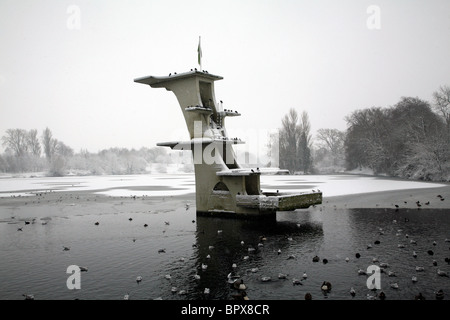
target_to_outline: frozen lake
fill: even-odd
[[[194,176],[189,174],[169,175],[154,175],[45,178],[0,178],[0,299],[23,299],[23,293],[34,294],[35,299],[122,299],[127,292],[131,299],[162,299],[179,300],[202,299],[231,299],[236,292],[227,282],[227,274],[239,275],[246,285],[249,299],[302,300],[308,291],[315,300],[329,299],[333,300],[364,299],[375,294],[366,287],[367,276],[358,275],[358,270],[382,263],[390,265],[381,276],[381,287],[389,300],[411,300],[419,291],[429,300],[434,299],[437,290],[444,289],[446,301],[450,298],[450,278],[437,275],[438,270],[450,273],[450,266],[444,259],[450,257],[450,213],[448,209],[431,208],[437,198],[433,192],[429,199],[422,197],[420,201],[431,201],[431,206],[420,210],[413,208],[390,209],[385,208],[350,209],[330,203],[292,212],[279,212],[273,221],[254,221],[197,217],[195,211]],[[408,201],[418,199],[414,190],[437,189],[445,184],[413,182],[393,179],[348,175],[326,176],[262,176],[262,190],[305,191],[320,189],[325,197],[391,190],[407,190]],[[81,273],[81,289],[70,290],[67,286],[67,268],[71,265],[87,267],[89,271]],[[325,294],[319,289],[324,280],[333,284],[331,292]],[[293,285],[293,278],[301,279],[304,272],[309,276],[298,285]],[[353,299],[349,293],[351,286],[358,292]],[[286,274],[286,279],[278,279],[279,272]],[[311,260],[316,254],[320,259],[318,263]],[[387,271],[395,272],[396,277],[388,276]],[[142,276],[142,282],[136,283],[137,276]],[[412,276],[417,276],[418,282],[412,282]],[[417,265],[425,270],[417,273]],[[262,281],[262,277],[270,277],[270,281]],[[211,289],[209,294],[204,294],[205,288]],[[390,287],[397,282],[398,289]],[[19,198],[12,195],[27,195]]]
[[[51,191],[87,191],[110,196],[171,196],[195,193],[195,179],[193,174],[149,174],[147,175],[94,176],[45,177],[23,178],[0,178],[0,197],[33,195],[34,192]],[[443,184],[390,179],[388,178],[352,175],[262,175],[261,180],[261,186],[264,191],[275,191],[279,189],[285,192],[310,191],[314,189],[320,189],[325,197],[330,197],[351,194],[395,190],[429,188],[446,186]]]

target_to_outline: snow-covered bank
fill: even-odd
[[[92,192],[115,196],[122,195],[126,196],[131,195],[141,196],[145,195],[150,196],[155,196],[160,195],[165,192],[166,195],[176,195],[186,193],[190,193],[194,191],[194,174],[142,174],[140,175],[129,175],[87,176],[47,177],[23,178],[4,178],[0,179],[0,197],[16,196],[28,194],[33,195],[37,192],[53,192],[62,191],[73,192],[77,191]]]
[[[0,177],[0,197],[16,196],[20,195],[33,194],[37,192],[73,191],[93,192],[105,195],[116,196],[172,196],[191,193],[195,192],[195,176],[191,173],[167,173],[163,174],[114,175],[100,176],[81,176],[49,177],[41,176],[14,178],[10,177]],[[281,190],[285,192],[308,192],[314,189],[320,189],[324,197],[330,197],[387,191],[421,189],[438,188],[448,186],[448,184],[423,182],[349,174],[340,174],[336,175],[261,175],[261,188],[265,191],[272,191]]]
[[[269,176],[261,178],[261,184],[264,191],[272,191],[282,187],[283,192],[292,192],[315,189],[320,189],[324,196],[330,197],[337,196],[386,191],[416,189],[444,187],[448,184],[437,183],[421,182],[380,177],[344,174],[336,175],[312,175],[290,176]]]

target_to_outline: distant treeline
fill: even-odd
[[[128,174],[136,174],[148,172],[149,165],[154,163],[171,164],[176,157],[171,156],[164,148],[142,148],[138,150],[122,148],[112,148],[103,150],[97,153],[92,153],[82,149],[77,153],[71,148],[62,142],[54,138],[50,129],[46,128],[39,138],[37,130],[33,129],[28,131],[23,129],[8,129],[1,139],[7,151],[0,155],[0,172],[7,173],[40,172],[45,172],[50,176],[63,176],[71,173],[79,175]],[[162,166],[155,169],[163,173],[165,168]],[[184,171],[190,171],[188,164]]]
[[[388,107],[371,107],[354,111],[346,117],[347,127],[346,131],[324,128],[318,130],[314,140],[310,132],[311,128],[307,112],[303,111],[299,116],[296,110],[292,109],[284,116],[278,133],[270,136],[267,147],[269,159],[274,159],[273,154],[279,154],[279,163],[261,163],[260,166],[278,166],[283,169],[288,169],[292,174],[329,173],[368,169],[375,174],[381,174],[417,180],[438,181],[450,181],[450,87],[443,86],[433,93],[433,103],[411,97],[404,97],[395,105]],[[166,164],[173,163],[184,165],[181,170],[187,172],[193,171],[193,166],[190,157],[180,156],[174,151],[168,152],[163,147],[134,149],[118,148],[105,149],[97,153],[91,153],[85,150],[75,153],[73,149],[53,137],[50,129],[46,128],[38,138],[38,130],[8,129],[1,140],[6,150],[0,157],[0,173],[39,172],[45,171],[49,176],[62,176],[69,173],[91,175],[114,174],[136,174],[148,172],[150,165],[157,164],[156,170],[163,173],[166,169]]]
[[[346,131],[341,131],[334,129],[319,129],[316,137],[316,144],[313,148],[312,139],[309,133],[309,123],[307,115],[304,111],[300,119],[296,112],[293,108],[283,119],[278,137],[280,143],[275,143],[273,136],[268,146],[279,145],[280,166],[288,169],[292,172],[311,173],[330,173],[347,170],[369,169],[375,174],[381,174],[417,180],[438,181],[450,181],[450,87],[443,86],[433,93],[433,103],[411,97],[404,97],[394,106],[384,108],[378,107],[372,107],[355,111],[346,117],[347,127]]]

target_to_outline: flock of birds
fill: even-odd
[[[380,271],[382,273],[386,273],[390,277],[397,277],[396,273],[390,270],[386,271],[389,266],[389,264],[383,262],[379,262],[379,259],[374,257],[372,260],[373,263],[379,263]],[[367,298],[372,300],[377,298],[381,300],[386,299],[386,294],[382,291],[374,296],[367,294]],[[435,298],[441,301],[444,297],[444,291],[441,289],[435,291]],[[436,274],[441,277],[449,277],[449,273],[439,268],[436,269]],[[408,239],[411,246],[417,246],[417,241],[413,239],[409,239],[410,235],[406,233],[404,237]],[[414,268],[416,272],[425,272],[426,268],[422,265],[418,265]],[[419,201],[415,201],[417,208],[420,209],[424,203],[426,206],[430,205],[430,201],[422,203]],[[392,289],[399,289],[398,281],[394,281],[389,284]],[[424,300],[426,299],[420,291],[414,298],[416,300]],[[417,259],[418,255],[416,250],[412,250],[411,256],[415,259]],[[412,283],[416,283],[418,279],[417,275],[412,275],[411,278]],[[425,252],[430,256],[434,256],[434,250],[429,249]],[[438,267],[438,262],[432,258],[431,263],[434,267]],[[359,275],[368,275],[366,271],[359,269],[358,272]],[[350,290],[350,294],[354,297],[356,292],[353,286]],[[401,236],[403,231],[402,229],[397,229],[396,236]],[[400,243],[396,246],[400,249],[404,249],[405,247],[404,243]],[[450,258],[445,256],[444,261],[446,264],[450,264]],[[441,195],[437,195],[441,202],[446,199]],[[379,234],[383,235],[385,231],[381,228],[379,228]],[[362,255],[356,252],[355,257],[359,259]],[[431,244],[436,247],[437,243],[434,239]],[[375,240],[373,244],[380,244],[380,240]],[[372,248],[372,244],[368,244],[367,247],[368,250]],[[446,238],[443,242],[449,243],[450,239]],[[399,205],[395,204],[396,212],[399,208]],[[404,222],[409,222],[409,218],[405,218]],[[396,225],[397,221],[395,218],[392,222]],[[407,200],[403,202],[407,205]],[[344,259],[348,262],[349,258]]]
[[[196,68],[194,68],[190,69],[191,72],[195,71],[195,72],[199,71],[204,73],[206,74],[210,73],[206,70],[201,70],[201,71]],[[169,73],[168,77],[169,75],[169,77],[173,75],[177,75],[177,72],[172,73],[174,74],[170,73]]]
[[[237,265],[233,262],[232,270],[227,276],[227,281],[235,291],[231,296],[234,300],[249,300],[247,293],[248,288],[242,277],[236,273]],[[390,270],[386,271],[390,264],[379,262],[378,258],[373,258],[372,263],[379,263],[381,273],[385,273],[390,277],[397,277],[396,273]],[[325,296],[332,291],[332,285],[330,281],[324,280],[320,286],[320,289]],[[383,290],[373,295],[367,294],[366,298],[369,300],[386,300],[386,294]],[[309,277],[304,271],[301,278],[292,278],[292,286],[303,285],[303,282]],[[328,263],[328,259],[324,258],[320,259],[316,254],[312,259],[313,264],[322,261],[323,265]],[[444,300],[444,291],[440,289],[434,293],[437,300]],[[171,292],[175,294],[183,295],[187,294],[186,290],[180,290],[176,287],[172,287]],[[264,242],[268,239],[264,236],[260,236],[257,248],[264,247]],[[259,278],[261,282],[269,282],[273,280],[270,276],[263,275]],[[443,277],[449,277],[448,273],[440,269],[437,269],[437,275]],[[416,300],[425,300],[424,295],[420,292],[413,298]],[[259,268],[256,267],[246,270],[246,273],[255,273],[259,272]],[[351,286],[349,293],[352,298],[357,295],[355,288]],[[201,263],[200,270],[204,272],[208,269],[208,263]],[[258,249],[251,245],[247,249],[249,254],[256,252]],[[278,273],[278,279],[288,279],[288,274],[282,273]],[[399,289],[398,282],[392,282],[389,286],[393,289]],[[358,269],[358,275],[363,275],[370,276],[367,272],[362,269]],[[305,300],[312,300],[312,294],[308,292],[304,295]],[[415,271],[422,272],[426,269],[422,266],[417,266]],[[201,280],[201,275],[197,272],[194,276],[195,280]],[[204,288],[203,294],[208,295],[210,292],[210,288]],[[286,259],[297,259],[295,255],[289,254]],[[166,274],[164,279],[171,280],[173,276]],[[357,259],[361,258],[361,254],[358,252],[354,254]],[[165,249],[159,249],[157,253],[166,253]],[[430,256],[434,254],[433,250],[428,250],[427,253]],[[412,276],[412,282],[417,282],[417,276]],[[283,250],[277,249],[277,255],[281,255]],[[249,259],[249,255],[244,255],[243,258],[244,261]],[[136,280],[138,284],[143,280],[140,276]],[[445,263],[450,264],[450,258],[445,258]],[[220,236],[224,230],[217,230],[217,232]],[[207,260],[211,259],[211,254],[206,255]],[[380,244],[380,240],[375,240],[374,244]],[[416,244],[416,240],[411,240],[410,244]],[[208,249],[213,250],[214,246],[209,245]],[[417,257],[416,251],[413,251],[413,257]],[[433,240],[433,246],[437,246],[437,242]],[[373,245],[369,244],[367,250],[371,249]],[[350,258],[346,256],[345,261],[349,262]],[[437,266],[436,260],[433,260],[433,265]],[[288,237],[288,241],[293,241],[292,237]],[[245,246],[245,242],[241,241],[241,246]],[[450,242],[450,239],[445,239],[445,242]],[[380,228],[380,235],[384,233]],[[185,261],[181,257],[179,261]],[[128,300],[128,294],[124,296]],[[406,239],[410,236],[406,234]],[[403,248],[400,244],[398,247]],[[396,223],[396,219],[392,222]],[[195,243],[193,246],[197,246]],[[401,232],[400,228],[398,231]]]
[[[386,273],[390,277],[395,277],[397,276],[395,272],[390,270],[386,271],[389,266],[389,264],[383,262],[379,262],[378,258],[373,258],[372,263],[379,263],[380,271],[382,273]],[[370,300],[376,300],[374,299],[385,300],[386,298],[386,294],[383,290],[373,295],[367,294],[366,298]],[[333,285],[328,281],[323,281],[320,287],[321,291],[325,294],[330,293]],[[303,285],[302,281],[306,280],[308,276],[306,272],[304,272],[301,279],[295,278],[292,279],[292,285]],[[444,299],[444,291],[441,289],[435,291],[435,299],[440,300]],[[437,268],[436,274],[441,277],[449,277],[448,272],[444,271],[439,268]],[[425,296],[420,292],[413,298],[416,300],[426,300]],[[356,297],[356,291],[354,287],[350,287],[349,293],[352,297]],[[389,284],[392,289],[399,289],[398,282],[392,282]],[[370,276],[367,272],[360,268],[358,271],[358,275],[363,275]],[[312,294],[308,291],[305,295],[305,300],[312,300]],[[425,268],[422,266],[416,266],[416,272],[424,272]],[[278,275],[278,279],[287,279],[287,274],[279,273]],[[271,281],[271,278],[267,276],[263,276],[260,280],[264,282]],[[320,262],[320,258],[316,255],[312,259],[313,264],[314,263]],[[418,281],[417,276],[413,275],[410,280],[414,283]],[[431,256],[434,256],[434,251],[430,249],[426,253]],[[437,261],[433,259],[431,264],[436,267],[438,265]],[[361,258],[361,254],[358,252],[354,254],[357,259]],[[321,263],[327,264],[329,259],[323,258]],[[447,257],[443,260],[448,264],[450,264],[450,258]],[[414,258],[418,258],[415,249],[412,254]],[[411,245],[415,245],[418,243],[414,240],[410,240]],[[289,255],[287,259],[295,259],[295,256]],[[374,244],[380,244],[380,240],[375,240]],[[432,245],[436,246],[437,242],[433,240]],[[368,250],[372,248],[371,244],[367,245]],[[349,262],[350,258],[346,256],[345,261]],[[255,268],[250,270],[253,272],[259,271]],[[446,243],[450,242],[450,239],[444,239]],[[398,248],[404,248],[404,245],[398,245]],[[380,236],[384,231],[380,228]],[[405,234],[405,238],[409,238],[409,234]],[[254,248],[249,248],[249,251],[254,251]],[[277,254],[281,254],[281,249],[279,249]],[[371,289],[376,292],[377,288]],[[396,219],[392,222],[396,223]],[[288,238],[288,240],[292,240],[292,238]],[[400,233],[403,230],[399,229]]]
[[[430,201],[427,201],[423,203],[418,200],[414,202],[418,209],[419,209],[424,205],[428,206],[430,205]],[[436,196],[440,201],[445,201],[445,198],[441,195],[440,194]],[[400,205],[396,204],[394,204],[395,209],[396,207],[397,212],[400,207]],[[408,202],[403,200],[404,204],[407,204]]]
[[[236,299],[249,299],[245,291],[246,286],[243,284],[243,280],[239,277],[230,273],[228,277],[229,282],[234,284],[234,289],[240,289],[241,292],[231,296]],[[397,277],[396,272],[387,269],[391,266],[384,262],[380,262],[379,259],[374,257],[371,263],[378,263],[380,272],[386,274],[391,278]],[[449,277],[448,272],[443,270],[438,266],[438,262],[432,258],[431,263],[435,268],[436,276],[447,278]],[[386,294],[383,290],[373,295],[367,294],[367,300],[373,300],[377,299],[382,300],[386,300]],[[324,294],[331,292],[332,286],[329,281],[323,281],[320,288]],[[292,285],[303,285],[302,281],[307,279],[307,275],[305,271],[301,279],[293,278]],[[444,291],[440,289],[434,292],[436,301],[444,299]],[[389,282],[389,287],[396,290],[400,288],[398,281]],[[408,239],[411,246],[417,246],[417,241],[410,238],[409,234],[403,235]],[[419,273],[427,271],[423,265],[417,265],[414,270]],[[421,292],[414,296],[414,300],[424,300],[427,298]],[[259,279],[263,282],[268,282],[273,279],[268,276],[263,276]],[[349,293],[352,297],[356,297],[356,291],[354,287],[350,287]],[[358,268],[358,275],[362,275],[371,276],[366,271]],[[277,279],[287,279],[287,274],[279,273]],[[425,251],[428,256],[434,256],[434,252],[431,248]],[[412,274],[411,280],[414,284],[418,281],[418,277]],[[306,300],[312,299],[312,294],[308,291],[305,295]],[[265,236],[261,236],[258,246],[263,246],[262,242],[266,240]],[[320,258],[317,255],[312,258],[312,262],[319,262]],[[450,258],[446,256],[443,260],[448,265],[450,265]],[[417,250],[412,250],[412,257],[417,259]],[[402,235],[402,229],[397,229],[396,237]],[[396,246],[400,249],[406,248],[404,244],[400,243]],[[358,252],[354,254],[357,259],[361,258],[361,254]],[[327,264],[329,259],[323,258],[321,263]],[[257,272],[259,268],[251,268],[250,272]],[[441,195],[436,196],[442,201],[446,199]],[[372,244],[367,244],[367,250],[373,248]],[[380,240],[375,240],[374,245],[380,245]],[[249,247],[248,252],[254,252],[255,248]],[[378,234],[383,235],[384,231],[381,227]],[[421,205],[420,201],[415,201],[419,209]],[[437,241],[432,241],[432,246],[437,246]],[[289,255],[287,259],[295,259],[295,256]],[[449,243],[450,239],[446,238],[444,242]],[[349,262],[350,258],[346,256],[345,261]],[[281,255],[281,248],[276,252]],[[429,200],[423,204],[430,205]],[[393,219],[393,223],[396,224],[397,220]],[[248,256],[244,256],[244,260],[248,259]],[[405,222],[409,222],[409,219],[405,219]],[[219,234],[223,230],[218,230]],[[287,239],[292,241],[292,237]],[[240,245],[244,245],[243,240]],[[236,268],[235,263],[232,268]],[[373,289],[376,293],[376,288]]]
[[[232,298],[238,300],[248,300],[247,289],[247,285],[242,277],[236,273],[237,266],[234,262],[231,267],[232,271],[228,274],[226,280],[234,291],[231,295]],[[397,276],[395,272],[389,269],[390,265],[384,262],[380,262],[378,258],[373,258],[372,263],[378,263],[381,272],[393,279]],[[309,278],[305,270],[300,278],[292,278],[292,286],[301,285]],[[325,294],[330,293],[332,289],[332,283],[325,279],[320,286],[320,290]],[[438,262],[432,258],[431,262],[433,266],[437,267],[436,274],[441,277],[448,278],[449,274],[438,266]],[[372,300],[378,299],[382,300],[386,299],[386,293],[382,291],[373,295],[367,294],[367,299]],[[329,261],[325,258],[320,259],[316,254],[312,259],[313,264],[322,261],[326,265]],[[179,290],[174,285],[170,292],[182,295],[187,294],[186,290]],[[444,299],[444,291],[440,289],[435,292],[435,298],[440,300]],[[417,245],[417,241],[410,238],[410,234],[404,234],[412,248]],[[267,238],[260,235],[257,247],[263,247]],[[208,271],[208,265],[206,261],[200,264],[199,269],[203,272]],[[264,275],[260,277],[260,282],[268,282],[272,281],[272,277]],[[415,269],[417,273],[425,272],[426,268],[422,265],[417,265]],[[354,287],[350,287],[348,292],[351,297],[355,297],[357,293]],[[390,288],[395,289],[399,289],[399,285],[397,281],[389,283]],[[422,300],[426,297],[419,291],[414,298],[417,300]],[[257,249],[253,246],[248,246],[247,250],[249,254],[256,252]],[[424,254],[413,249],[411,255],[415,260],[419,254]],[[34,300],[34,294],[23,294],[26,300]],[[357,270],[358,275],[363,275],[370,276],[362,268]],[[278,273],[278,279],[287,279],[288,275],[284,273]],[[425,253],[431,257],[434,257],[434,251],[430,248]],[[140,275],[135,278],[138,285],[143,281],[143,277]],[[411,281],[415,284],[418,280],[417,275],[411,275]],[[304,297],[307,300],[311,300],[312,296],[311,292],[307,292]],[[201,280],[201,273],[197,272],[194,276],[195,280]],[[36,218],[29,221],[24,221],[25,225],[36,223]],[[259,272],[257,267],[245,271],[252,273]],[[204,288],[203,294],[210,295],[210,288]],[[131,296],[127,291],[123,298],[127,301]],[[157,253],[166,253],[166,248],[160,248]],[[405,248],[405,244],[399,243],[397,248],[401,249]],[[62,246],[62,251],[69,251],[70,247],[66,246]],[[80,267],[80,271],[84,272],[88,271],[88,267]],[[293,254],[287,256],[287,259],[297,259]],[[164,279],[171,280],[171,274],[166,274]],[[379,234],[383,235],[385,231],[381,228],[378,228]],[[401,229],[397,229],[397,236],[403,235]],[[358,259],[362,256],[358,251],[354,256]],[[443,260],[450,265],[450,258],[447,257]],[[249,255],[243,255],[243,260],[249,260]],[[372,244],[368,244],[366,248],[368,250],[373,248]],[[186,212],[191,207],[188,203],[185,206]],[[223,230],[217,230],[217,235],[222,235]],[[432,242],[433,248],[439,244],[435,241]],[[206,257],[207,261],[212,258],[210,253]],[[164,225],[170,225],[170,221],[164,221]],[[374,244],[379,245],[380,241],[375,239]],[[281,255],[282,251],[278,249],[276,254]],[[101,222],[97,221],[93,224],[99,226]],[[208,249],[213,250],[215,246],[209,246]],[[444,199],[441,195],[437,195],[440,200]],[[444,242],[449,243],[450,239],[446,238]],[[346,256],[345,261],[349,262],[350,258]],[[245,242],[241,241],[241,246],[245,246]],[[148,227],[148,224],[143,224],[143,227]],[[289,242],[294,239],[288,237]],[[22,231],[22,226],[17,231]],[[185,261],[181,257],[179,261]],[[391,221],[396,224],[397,220]],[[133,218],[127,219],[131,222]],[[300,227],[300,223],[296,226]],[[137,241],[134,237],[133,241]],[[193,224],[196,221],[192,220]],[[194,243],[193,246],[198,246]],[[415,203],[420,204],[420,202]]]

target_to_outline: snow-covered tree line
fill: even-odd
[[[341,171],[367,168],[376,174],[383,174],[417,180],[440,181],[450,181],[450,86],[441,86],[433,95],[433,102],[429,102],[418,98],[410,97],[402,97],[398,103],[390,107],[373,107],[357,110],[345,117],[347,128],[344,132],[336,129],[318,129],[314,145],[309,132],[309,121],[305,111],[299,119],[297,112],[293,108],[282,120],[282,125],[279,131],[279,149],[280,167],[288,169],[292,172],[300,171],[306,173],[331,173]],[[271,140],[270,147],[275,144]]]
[[[395,105],[388,108],[374,107],[355,111],[346,118],[348,125],[345,143],[345,156],[347,169],[353,169],[363,167],[369,167],[376,173],[380,173],[417,180],[442,181],[450,181],[450,122],[447,114],[450,109],[450,105],[448,101],[446,109],[440,109],[436,101],[433,105],[426,101],[411,97],[404,97]],[[450,87],[441,87],[440,91],[434,94],[446,94],[450,98]]]
[[[88,175],[117,174],[132,174],[148,172],[149,165],[157,163],[168,164],[178,159],[162,148],[142,148],[138,150],[122,148],[109,148],[96,153],[92,153],[82,149],[77,153],[69,146],[53,137],[51,130],[47,127],[39,137],[37,129],[28,130],[20,129],[8,129],[1,139],[2,144],[6,149],[4,153],[0,155],[0,173],[44,172],[50,176],[61,176],[69,174]],[[164,171],[164,168],[156,166],[156,170]],[[186,172],[190,168],[185,167]]]
[[[278,153],[279,168],[287,169],[292,173],[330,173],[367,168],[374,173],[418,180],[443,181],[450,181],[450,86],[441,86],[433,95],[433,102],[429,102],[418,98],[404,97],[395,105],[388,107],[373,107],[357,110],[346,117],[347,127],[345,131],[326,128],[319,129],[313,140],[308,114],[304,111],[299,115],[295,109],[291,109],[282,119],[281,126],[277,134],[269,136],[267,148],[269,154]],[[54,138],[50,129],[46,128],[39,137],[38,130],[8,129],[1,139],[5,152],[0,155],[0,173],[38,172],[43,171],[52,176],[61,176],[69,173],[90,175],[111,174],[131,174],[148,172],[151,165],[156,164],[152,169],[164,173],[167,164],[174,163],[184,165],[180,170],[191,173],[193,169],[190,156],[175,151],[167,152],[165,148],[142,148],[138,150],[122,148],[109,148],[93,154],[84,149],[77,153],[63,142]]]

